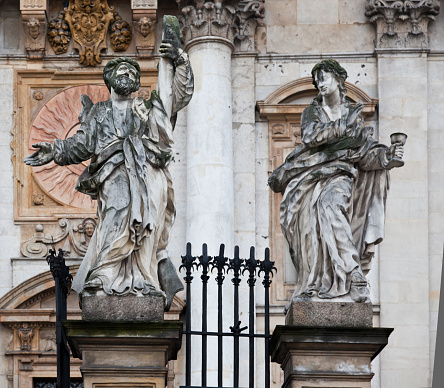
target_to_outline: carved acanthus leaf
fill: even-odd
[[[367,0],[366,9],[366,14],[376,26],[377,34],[377,38],[375,42],[377,48],[429,48],[428,23],[432,20],[439,14],[440,6],[440,0]]]
[[[193,39],[204,36],[215,36],[227,39],[233,42],[237,51],[254,51],[255,47],[254,37],[257,24],[263,22],[265,7],[265,0],[242,0],[238,1],[220,0],[215,2],[203,0],[177,0],[179,6],[180,12],[179,20],[181,24],[183,38],[186,43]]]

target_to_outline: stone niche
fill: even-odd
[[[80,96],[87,93],[95,103],[109,98],[109,93],[103,82],[101,70],[75,72],[69,71],[28,70],[16,72],[16,90],[15,109],[16,115],[12,141],[14,172],[14,220],[21,225],[21,252],[24,258],[44,258],[47,254],[53,238],[57,249],[62,248],[68,257],[83,257],[95,226],[96,204],[90,197],[74,190],[79,175],[89,163],[62,167],[53,163],[43,166],[31,168],[23,163],[24,157],[34,151],[31,145],[44,141],[53,142],[56,137],[64,139],[73,135],[80,126],[78,116],[81,110]],[[142,70],[141,82],[143,86],[136,94],[148,98],[157,83],[157,69]]]
[[[1,388],[26,387],[39,387],[40,382],[42,387],[48,387],[42,382],[53,382],[57,375],[56,343],[55,334],[55,289],[53,275],[47,271],[25,281],[4,295],[0,300],[0,337],[4,345],[0,349],[2,356],[6,357],[8,368],[7,374],[8,386]],[[76,292],[70,291],[67,302],[68,313],[66,317],[70,320],[81,320],[81,314],[78,303],[78,298]],[[163,316],[165,320],[179,320],[185,303],[176,296],[170,311]],[[74,382],[82,382],[82,376],[80,370],[83,362],[79,359],[71,358],[71,370],[70,375]],[[168,366],[168,388],[174,388],[174,361],[169,361]],[[75,276],[79,265],[70,266],[70,273]]]
[[[308,107],[312,99],[318,94],[313,86],[311,77],[304,77],[282,86],[262,101],[257,101],[257,108],[261,117],[269,121],[269,174],[282,164],[287,156],[297,145],[301,144],[301,116],[304,109]],[[285,238],[281,230],[279,206],[282,199],[282,194],[273,193],[270,189],[270,243],[271,255],[276,262],[275,267],[282,269],[277,272],[271,286],[270,303],[277,306],[285,306],[290,300],[295,287],[296,275]],[[367,125],[377,127],[373,121],[378,100],[370,98],[364,91],[350,83],[346,82],[347,94],[347,99],[352,103],[360,102],[364,104],[363,114]]]

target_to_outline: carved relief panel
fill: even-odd
[[[261,117],[267,119],[269,123],[269,174],[283,163],[290,152],[301,143],[301,116],[304,109],[308,107],[310,101],[318,94],[313,86],[311,77],[305,77],[289,83],[278,89],[265,100],[256,102]],[[270,244],[271,254],[277,268],[282,268],[276,274],[271,286],[271,303],[275,305],[286,305],[289,301],[294,290],[297,275],[289,254],[288,247],[280,226],[280,203],[282,199],[282,194],[273,193],[270,189]],[[375,114],[377,99],[372,99],[365,93],[354,85],[346,82],[346,87],[348,92],[347,97],[351,102],[362,102],[365,106],[363,113],[366,120]]]
[[[24,157],[34,151],[31,145],[44,141],[52,142],[57,138],[65,139],[73,135],[80,126],[78,116],[81,110],[80,95],[85,94],[90,96],[94,103],[108,99],[109,93],[103,82],[101,71],[65,72],[41,71],[19,71],[16,75],[17,82],[15,108],[16,114],[11,147],[14,152],[12,158],[15,170],[15,205],[14,209],[15,221],[21,224],[22,245],[21,250],[23,256],[34,258],[45,256],[53,238],[57,248],[61,248],[72,257],[80,257],[84,256],[92,233],[95,227],[96,204],[90,197],[76,191],[75,186],[78,178],[88,163],[63,167],[52,163],[43,166],[31,168],[23,163]],[[157,84],[157,69],[142,70],[141,82],[143,86],[138,95],[148,96]]]

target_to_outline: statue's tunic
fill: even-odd
[[[101,289],[108,294],[125,295],[129,293],[138,294],[147,294],[152,290],[160,291],[157,269],[159,262],[167,257],[166,247],[175,215],[174,198],[171,178],[167,168],[171,153],[173,127],[176,113],[190,102],[193,88],[193,79],[189,61],[176,68],[173,83],[174,96],[171,113],[167,114],[157,93],[153,92],[149,101],[139,98],[134,99],[121,119],[117,119],[111,100],[93,105],[87,96],[82,96],[83,111],[80,115],[81,127],[75,135],[68,139],[55,141],[54,160],[59,165],[76,164],[91,158],[91,164],[79,178],[76,189],[97,199],[98,225],[72,287],[79,295],[83,290],[91,292]],[[149,112],[147,116],[139,113],[147,108]]]
[[[361,266],[365,274],[370,264],[365,254],[368,245],[381,243],[383,236],[386,194],[388,187],[388,177],[386,152],[388,148],[372,138],[372,127],[364,127],[362,115],[354,123],[352,134],[341,137],[341,120],[331,121],[316,98],[303,113],[301,125],[303,143],[294,150],[286,159],[285,163],[274,171],[269,180],[272,191],[284,193],[280,208],[280,218],[282,230],[289,244],[291,257],[297,271],[297,284],[293,297],[302,295],[311,296],[318,294],[319,298],[332,298],[347,294],[350,290],[352,271]],[[348,102],[342,105],[342,122],[344,123],[350,112],[351,107]]]

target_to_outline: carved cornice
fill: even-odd
[[[265,5],[265,0],[241,0],[237,1],[233,0],[217,0],[213,1],[201,0],[176,0],[179,7],[179,20],[181,24],[181,30],[185,43],[187,43],[196,38],[210,36],[223,38],[233,42],[236,51],[242,52],[255,51],[255,39],[254,39],[257,23],[261,24],[264,17]]]
[[[435,20],[435,16],[439,14],[440,6],[440,0],[367,0],[366,9],[366,14],[376,26],[377,36],[375,42],[376,48],[388,48],[407,49],[414,48],[429,49],[428,25],[430,21]]]

